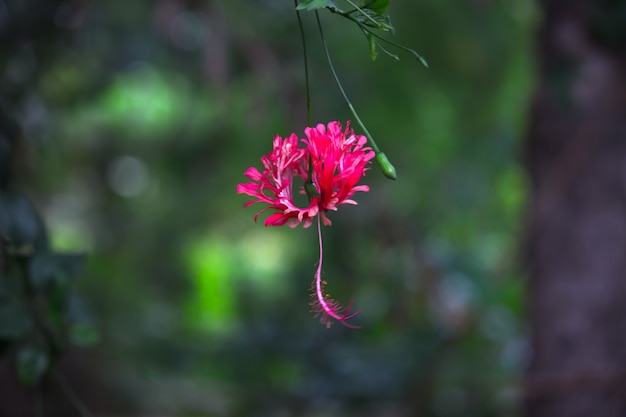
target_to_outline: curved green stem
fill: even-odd
[[[365,26],[360,24],[357,20],[352,20],[357,24],[358,24],[363,31],[377,39],[391,45],[410,53],[416,57],[424,67],[428,68],[428,64],[426,60],[421,55],[411,48],[410,48],[389,40],[377,34]]]
[[[357,5],[353,2],[350,0],[345,0],[357,10],[362,13],[362,15],[366,17],[369,20],[376,26],[378,26],[378,22],[375,20]]]
[[[339,78],[337,74],[331,58],[326,39],[325,38],[318,12],[316,9],[315,13],[319,29],[323,44],[330,69],[341,93],[348,106],[351,111],[357,122],[364,132],[373,149],[376,153],[381,152],[377,145],[372,136],[363,123],[347,95]]]
[[[377,155],[376,160],[385,176],[391,179],[396,179],[397,177],[396,171],[392,164],[388,160],[384,153],[382,153],[370,133],[365,126],[348,97],[338,76],[334,67],[322,26],[318,11],[315,9],[315,14],[320,34],[331,71],[341,93],[345,101],[352,113],[355,119],[365,134],[372,148]]]
[[[307,124],[310,128],[312,125],[310,87],[310,82],[308,64],[308,56],[307,51],[306,38],[300,13],[297,9],[296,12],[301,38],[303,50],[303,55],[305,75],[305,89],[307,113]],[[319,197],[319,194],[315,188],[312,180],[313,168],[311,158],[309,155],[309,166],[307,175],[307,179],[304,185],[305,191],[310,201],[314,197]],[[297,0],[293,0],[296,8],[298,4]]]
[[[308,62],[308,58],[306,40],[305,34],[301,17],[300,11],[296,10],[296,13],[300,32],[303,50],[303,54],[305,77],[306,105],[307,109],[307,116],[308,126],[311,126],[312,121],[311,112],[310,84],[309,75]],[[298,6],[297,0],[293,0],[296,7]]]

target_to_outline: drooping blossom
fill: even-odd
[[[369,191],[368,185],[358,185],[375,155],[371,148],[365,146],[367,140],[365,136],[357,135],[347,125],[344,130],[339,122],[333,121],[326,125],[322,124],[304,129],[306,138],[299,140],[295,134],[285,138],[278,136],[274,138],[272,151],[260,159],[265,169],[261,172],[255,167],[248,168],[244,175],[253,181],[237,185],[237,193],[250,195],[256,199],[244,204],[248,206],[257,203],[264,203],[268,205],[255,215],[255,222],[261,213],[270,210],[275,211],[264,220],[265,226],[277,226],[288,224],[291,228],[301,224],[307,229],[313,222],[313,218],[317,216],[320,250],[320,258],[312,289],[314,300],[311,304],[314,311],[321,315],[321,321],[329,326],[332,318],[348,325],[345,321],[357,313],[350,314],[351,304],[345,309],[324,291],[325,281],[321,278],[322,256],[321,221],[325,225],[330,225],[331,221],[325,214],[329,211],[336,211],[340,204],[357,204],[352,198],[356,191]],[[309,197],[308,207],[299,207],[294,201],[293,194],[294,178],[301,184],[310,179],[315,190]],[[297,192],[305,194],[303,186]]]
[[[306,139],[302,139],[299,146],[295,133],[284,139],[276,135],[273,142],[273,150],[260,159],[265,168],[262,173],[255,167],[248,168],[244,175],[253,181],[237,185],[237,193],[250,195],[256,199],[246,203],[245,207],[257,203],[269,204],[255,215],[255,221],[265,210],[276,210],[264,222],[265,226],[279,226],[287,223],[292,228],[302,223],[305,228],[311,225],[315,216],[319,213],[325,226],[332,224],[325,213],[330,210],[335,211],[340,204],[358,204],[350,198],[358,191],[369,191],[368,185],[357,185],[365,173],[367,164],[376,156],[370,147],[364,147],[367,140],[365,136],[355,135],[349,126],[343,131],[340,122],[332,121],[328,125],[318,124],[315,128],[305,128]],[[294,178],[299,177],[301,182],[306,182],[310,163],[312,164],[312,182],[319,196],[311,198],[307,207],[299,207],[294,203],[293,194]],[[305,193],[301,188],[300,193]]]
[[[268,210],[277,210],[263,221],[266,226],[279,226],[289,222],[290,227],[294,227],[303,220],[306,227],[310,226],[312,217],[317,214],[317,207],[312,204],[307,209],[297,208],[293,198],[293,181],[295,177],[306,178],[307,170],[307,150],[298,146],[299,138],[294,134],[284,139],[277,135],[273,141],[273,150],[260,159],[265,168],[261,173],[256,167],[251,167],[246,170],[244,175],[253,181],[237,185],[237,193],[256,197],[256,199],[245,203],[244,206],[249,206],[256,203],[265,203],[269,204],[255,215],[254,220],[257,221],[259,215]]]

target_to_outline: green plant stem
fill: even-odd
[[[357,10],[362,13],[363,17],[364,16],[368,19],[376,26],[380,25],[369,15],[357,5],[353,2],[350,0],[345,0]]]
[[[421,55],[411,48],[410,48],[389,40],[377,34],[365,26],[361,24],[357,21],[353,20],[363,31],[377,39],[391,45],[410,53],[415,56],[415,57],[424,67],[428,68],[428,64],[426,60]],[[378,46],[382,49],[380,45]]]
[[[300,13],[297,9],[296,12],[301,38],[303,50],[303,55],[305,75],[305,88],[306,96],[307,118],[307,126],[312,127],[310,83],[306,38]],[[319,194],[315,188],[312,178],[313,172],[313,167],[310,155],[309,158],[309,166],[307,175],[307,179],[304,185],[305,191],[310,201],[314,197],[319,197]],[[298,6],[297,0],[293,0],[296,7]]]
[[[326,39],[325,38],[318,11],[315,9],[315,13],[320,33],[323,43],[329,66],[342,95],[357,122],[363,131],[376,155],[375,160],[386,177],[393,180],[397,178],[396,170],[384,153],[380,151],[372,136],[365,126],[348,97],[337,74],[332,61]]]
[[[375,153],[379,153],[380,150],[373,138],[358,115],[354,107],[349,99],[337,74],[333,64],[323,30],[318,11],[315,9],[315,14],[326,55],[331,71],[341,93],[355,119],[363,131]]]
[[[51,372],[56,379],[64,393],[70,402],[82,417],[95,417],[92,413],[80,399],[76,393],[69,384],[63,375],[54,367]]]
[[[305,77],[305,86],[306,98],[307,116],[308,126],[311,126],[312,122],[311,111],[310,82],[309,78],[308,59],[306,38],[300,13],[300,11],[296,10],[296,13],[300,32],[303,50],[303,54]],[[298,4],[297,0],[293,0],[296,8]]]
[[[324,47],[324,51],[326,51],[326,59],[328,60],[328,64],[342,96],[355,119],[365,134],[369,143],[376,154],[376,162],[386,177],[394,181],[398,176],[396,169],[387,157],[384,152],[381,152],[372,135],[367,129],[352,104],[342,85],[332,60],[330,56],[330,53],[322,25],[319,14],[316,9],[315,16]]]

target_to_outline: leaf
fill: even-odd
[[[27,345],[18,351],[16,360],[18,379],[23,386],[32,387],[37,384],[48,369],[50,364],[50,360],[49,353],[44,349],[38,346],[32,345]]]
[[[385,14],[387,11],[389,3],[389,0],[373,0],[369,2],[366,2],[362,8],[365,8],[374,11],[376,14],[381,15]]]
[[[100,334],[96,327],[94,318],[88,303],[85,299],[76,295],[72,295],[68,301],[65,313],[65,321],[69,326],[69,342],[76,346],[89,346],[98,343],[100,339]]]
[[[331,0],[301,0],[295,10],[300,10],[309,11],[324,8],[332,8],[337,9],[336,4]]]
[[[73,280],[79,276],[84,266],[85,260],[85,255],[81,254],[61,254],[45,252],[41,252],[36,254],[31,260],[29,264],[29,277],[31,284],[35,290],[42,292],[50,290],[54,288],[64,288]]]
[[[16,295],[11,292],[10,288],[7,284],[5,279],[0,279],[0,340],[18,340],[25,336],[33,327],[33,323],[30,314],[24,305],[18,301]]]
[[[0,235],[8,241],[9,247],[6,249],[12,250],[15,254],[28,255],[34,251],[47,248],[48,242],[46,231],[43,222],[30,201],[24,197],[14,192],[4,191],[0,193]]]
[[[80,347],[85,347],[92,346],[96,344],[100,341],[100,334],[96,327],[86,324],[77,324],[70,327],[69,341],[72,345]]]
[[[0,339],[7,340],[18,340],[25,336],[31,329],[33,325],[32,319],[25,307],[16,300],[12,299],[5,300],[0,300]]]
[[[368,8],[363,8],[359,9],[355,9],[347,14],[359,24],[365,26],[385,31],[392,31],[393,27],[391,24],[390,17],[386,14],[379,14],[375,11]]]

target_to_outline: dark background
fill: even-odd
[[[81,301],[83,320],[92,327],[85,348],[71,348],[60,357],[60,372],[96,416],[275,416],[611,416],[624,414],[624,260],[626,256],[624,141],[624,1],[535,3],[529,0],[392,1],[389,11],[397,31],[394,40],[417,50],[431,65],[427,70],[406,53],[398,63],[382,54],[372,63],[365,37],[349,22],[322,10],[326,33],[339,75],[363,120],[398,170],[398,181],[387,181],[374,166],[364,179],[372,191],[355,195],[359,206],[345,206],[330,215],[334,226],[325,228],[325,276],[334,297],[364,310],[354,321],[364,329],[326,328],[308,313],[308,290],[319,254],[313,229],[266,228],[253,222],[254,208],[242,209],[247,197],[235,194],[245,170],[271,149],[273,135],[302,134],[306,123],[303,63],[296,17],[291,1],[70,1],[0,0],[0,125],[11,157],[0,161],[3,190],[28,196],[46,223],[50,247],[57,252],[88,252],[87,265],[73,288]],[[71,415],[76,411],[56,379],[46,375],[39,388],[22,389],[15,380],[14,348],[6,350],[0,368],[0,415]],[[312,13],[302,13],[310,52],[313,123],[352,119],[327,68]]]

